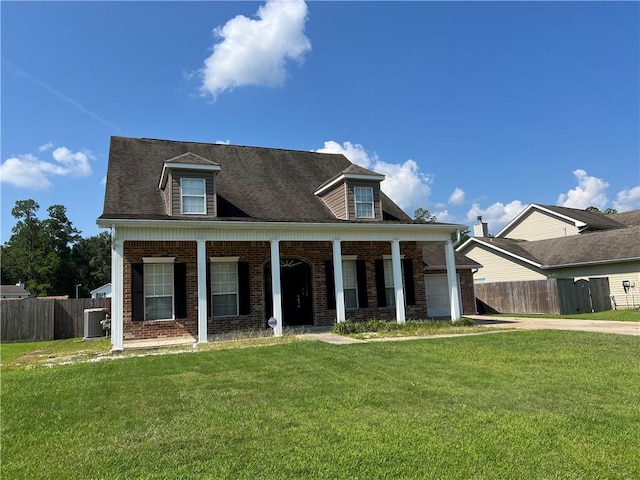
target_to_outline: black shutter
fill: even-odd
[[[368,306],[367,276],[366,275],[366,264],[365,260],[356,260],[356,272],[357,276],[358,296],[358,304],[359,308],[367,308]]]
[[[378,307],[386,307],[386,297],[384,275],[384,262],[381,258],[374,261],[375,269],[376,281],[377,297]]]
[[[325,263],[326,283],[326,287],[327,309],[331,310],[336,309],[335,287],[333,261],[331,260],[326,260]]]
[[[131,290],[131,313],[133,321],[144,321],[144,268],[143,264],[131,264],[132,271]]]
[[[415,292],[413,272],[413,268],[412,259],[403,259],[402,261],[404,274],[404,278],[405,300],[406,305],[415,305]]]
[[[174,287],[175,299],[174,297],[175,315],[175,319],[183,319],[187,317],[187,293],[186,270],[186,263],[174,263]]]
[[[207,301],[206,299],[207,305],[207,316],[212,318],[212,300],[211,277],[211,263],[207,261],[206,266],[206,283]]]
[[[239,315],[249,315],[251,310],[250,287],[250,281],[249,262],[238,262],[238,273]]]

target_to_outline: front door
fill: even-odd
[[[310,265],[303,261],[296,259],[282,259],[280,271],[283,323],[286,326],[313,325],[313,308],[311,282],[312,277]],[[266,304],[266,312],[267,320],[273,313],[272,303],[271,272],[270,263],[265,266]]]

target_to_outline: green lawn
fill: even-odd
[[[613,310],[598,312],[594,312],[579,314],[560,315],[548,314],[486,314],[490,316],[517,317],[534,317],[575,319],[596,320],[623,321],[636,322],[640,322],[640,310],[627,309],[629,310]]]
[[[263,347],[218,350],[60,366],[3,369],[1,390],[2,422],[1,477],[9,479],[134,479],[218,478],[239,479],[279,478],[344,479],[408,478],[487,479],[640,479],[640,392],[639,337],[556,331],[528,331],[463,337],[334,346],[316,342],[295,341]]]

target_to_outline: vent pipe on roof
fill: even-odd
[[[488,225],[486,222],[482,222],[482,216],[477,216],[478,223],[474,225],[473,231],[474,233],[474,237],[487,237],[488,235]]]

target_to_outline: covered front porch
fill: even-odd
[[[131,269],[130,246],[135,244],[140,251],[152,244],[178,242],[186,255],[187,320],[192,326],[186,329],[185,343],[208,342],[217,322],[240,322],[245,318],[264,327],[268,318],[275,318],[274,334],[282,335],[288,307],[302,304],[305,298],[291,294],[292,279],[287,277],[289,269],[306,262],[311,277],[312,319],[310,325],[327,325],[360,315],[379,316],[404,323],[409,312],[410,318],[424,317],[427,313],[419,261],[421,245],[433,242],[444,242],[451,295],[451,319],[457,319],[461,316],[451,234],[459,226],[419,224],[386,225],[355,224],[323,226],[315,225],[277,225],[269,224],[251,225],[226,222],[224,230],[217,224],[194,222],[188,229],[169,229],[152,226],[127,225],[113,226],[112,271],[113,294],[112,307],[112,343],[114,351],[129,347],[130,341],[145,339],[125,338],[125,323],[130,321],[130,292],[128,284]],[[210,307],[211,289],[209,266],[212,259],[220,259],[223,255],[248,262],[250,293],[253,311],[250,317],[240,315],[231,319],[212,316]],[[353,284],[346,284],[343,266],[360,259],[365,264],[366,280],[358,295],[368,295],[367,305],[357,305],[359,310],[353,310]],[[409,278],[415,293],[407,292],[406,260],[414,260],[414,275]],[[383,263],[388,266],[386,285],[375,280],[378,268]],[[407,295],[416,295],[413,306],[407,304]],[[174,334],[169,338],[156,340],[170,342],[181,334]],[[387,303],[379,297],[382,289],[386,290]]]

